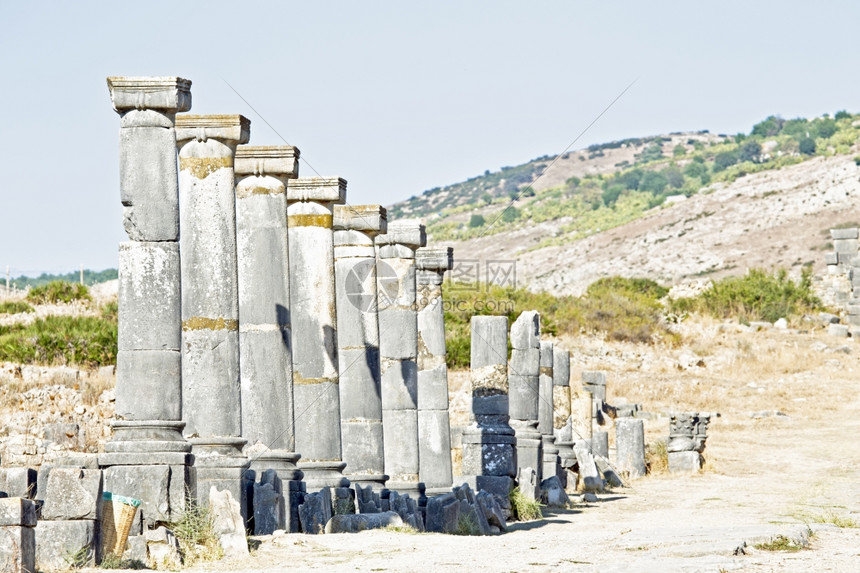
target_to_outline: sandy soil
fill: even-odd
[[[506,534],[493,537],[462,537],[382,531],[316,536],[288,535],[265,538],[249,559],[239,563],[225,561],[197,567],[191,571],[278,571],[283,569],[341,571],[781,571],[860,571],[860,529],[833,526],[834,517],[860,521],[860,381],[860,349],[848,339],[829,338],[816,327],[807,332],[752,329],[707,321],[683,326],[689,344],[674,349],[608,343],[594,337],[561,341],[573,351],[574,380],[582,369],[601,368],[609,372],[609,402],[640,402],[655,418],[646,422],[647,442],[667,436],[668,420],[664,413],[673,410],[706,410],[719,412],[709,430],[706,471],[698,475],[652,475],[601,495],[598,503],[577,505],[573,510],[548,513],[543,521],[512,524]],[[753,547],[780,535],[803,542],[811,530],[807,548],[795,552],[767,551]]]

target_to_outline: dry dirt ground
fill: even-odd
[[[860,528],[835,526],[832,521],[860,522],[860,348],[849,339],[828,337],[821,327],[799,324],[801,330],[756,329],[711,321],[690,321],[681,325],[687,343],[676,349],[607,342],[590,336],[559,341],[572,351],[572,380],[578,380],[582,369],[607,370],[609,403],[636,402],[655,416],[646,422],[647,442],[667,437],[669,411],[719,411],[709,430],[705,471],[698,475],[671,476],[662,473],[631,481],[628,486],[601,495],[599,502],[547,514],[543,521],[512,524],[506,534],[492,537],[463,537],[383,531],[314,536],[288,535],[265,538],[247,561],[206,564],[191,571],[277,571],[286,569],[340,571],[740,571],[860,571]],[[803,542],[811,530],[807,548],[796,551],[767,551],[754,546],[780,535]],[[451,378],[454,391],[467,376],[455,372]]]

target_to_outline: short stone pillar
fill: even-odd
[[[563,468],[571,467],[577,459],[573,450],[574,440],[572,435],[571,418],[570,360],[570,352],[554,346],[553,371],[553,422],[556,448],[558,447],[561,464]]]
[[[508,496],[514,484],[513,478],[516,474],[515,449],[516,438],[513,430],[509,425],[509,407],[507,361],[507,316],[473,316],[471,320],[471,378],[473,423],[463,431],[463,476],[473,489],[483,489],[493,494],[504,508],[510,507]]]
[[[643,420],[631,418],[619,418],[615,420],[616,434],[616,461],[618,471],[632,478],[644,476],[646,472],[645,459],[644,428]]]
[[[543,451],[541,434],[538,428],[540,355],[540,314],[535,311],[524,311],[511,325],[510,338],[512,348],[508,374],[510,391],[510,424],[516,432],[517,470],[528,468],[534,470],[539,477],[542,470],[543,458]]]
[[[553,430],[553,388],[554,348],[552,342],[540,341],[539,404],[538,429],[541,433],[543,448],[542,480],[559,475],[560,460],[558,448],[555,444],[555,438]]]
[[[374,236],[387,231],[387,211],[380,205],[347,206],[337,204],[334,208],[334,258],[337,311],[338,352],[341,430],[346,475],[353,485],[383,486],[388,477],[384,472],[384,458],[377,294],[377,268]]]
[[[449,247],[433,248],[426,247],[416,250],[416,269],[418,328],[418,425],[419,447],[419,480],[426,485],[428,495],[448,493],[453,485],[449,412],[447,357],[442,294],[442,285],[445,272],[453,268],[453,249]]]
[[[700,413],[678,413],[672,415],[670,420],[669,437],[667,445],[668,455],[668,464],[670,473],[694,473],[700,471],[704,462],[702,455],[707,437],[707,430],[710,420],[710,414]]]
[[[286,189],[290,180],[298,175],[299,150],[289,146],[239,146],[236,151],[234,171],[236,178],[236,220],[238,276],[239,332],[242,437],[249,441],[245,452],[253,461],[252,468],[258,478],[265,470],[274,469],[284,493],[300,490],[302,475],[296,465],[300,456],[295,451],[290,311],[289,268]],[[290,531],[289,514],[280,513],[286,521],[279,526]]]
[[[253,481],[247,474],[248,460],[241,452],[246,440],[242,438],[240,374],[239,369],[238,279],[236,240],[236,204],[234,162],[237,145],[248,142],[251,122],[241,115],[186,115],[177,117],[177,144],[179,149],[180,229],[182,249],[182,403],[186,434],[192,443],[198,484],[198,503],[207,506],[211,487],[229,491],[240,504],[244,518],[249,518],[249,494]]]
[[[386,233],[376,237],[378,263],[379,337],[380,345],[385,471],[389,475],[388,488],[418,498],[422,489],[419,482],[418,398],[417,355],[417,325],[415,267],[415,251],[426,244],[425,229],[418,221],[389,221]]]
[[[340,178],[300,178],[291,181],[287,188],[290,279],[291,304],[290,309],[293,337],[293,368],[296,450],[303,456],[298,467],[303,471],[308,490],[316,490],[328,486],[335,487],[348,486],[348,481],[343,475],[340,403],[338,365],[338,352],[333,235],[333,206],[345,202],[347,181]]]
[[[185,496],[169,497],[168,483],[181,492],[195,487],[191,472],[191,446],[182,435],[181,323],[178,180],[177,176],[175,114],[191,108],[190,81],[176,77],[112,77],[107,79],[113,107],[121,117],[120,139],[120,191],[125,229],[130,239],[119,246],[118,343],[116,393],[116,420],[112,438],[98,458],[99,465],[105,468],[105,485],[112,491],[143,500],[148,510],[145,519],[155,521],[172,521],[185,509]],[[146,472],[160,474],[165,480],[158,482],[147,481]]]

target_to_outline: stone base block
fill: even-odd
[[[104,469],[104,490],[113,494],[140,499],[142,503],[137,513],[135,530],[140,531],[142,521],[148,524],[173,521],[185,510],[187,498],[195,498],[196,487],[195,468],[184,465],[141,465],[139,466],[114,466]]]
[[[340,461],[305,461],[303,460],[298,462],[298,467],[303,473],[307,491],[316,491],[326,487],[349,487],[350,483],[343,473],[347,463]]]
[[[102,470],[89,470],[58,468],[54,468],[49,475],[45,501],[41,514],[42,519],[87,519],[98,520],[101,514],[102,492]]]
[[[683,452],[670,452],[668,456],[669,473],[695,473],[701,470],[703,461],[702,457],[697,451],[687,451]]]
[[[384,472],[390,476],[390,480],[397,482],[417,482],[419,470],[418,427],[418,414],[416,409],[391,410],[385,409],[383,413],[384,457]]]
[[[239,504],[242,517],[247,524],[253,513],[252,501],[253,497],[253,474],[246,467],[196,467],[197,481],[196,485],[197,493],[197,501],[200,506],[209,506],[209,494],[212,487],[220,491],[228,491]]]
[[[463,450],[462,473],[467,476],[505,476],[511,478],[516,475],[515,446],[516,440],[513,430],[509,427],[495,426],[491,427],[473,426],[464,430],[463,437]]]
[[[357,474],[363,475],[368,474],[381,476],[384,472],[383,424],[381,420],[342,420],[341,427],[343,450],[343,461],[347,464],[346,471],[350,476]],[[350,482],[354,478],[350,477]]]
[[[36,549],[34,528],[27,526],[0,526],[0,568],[6,573],[36,573],[35,561]]]
[[[80,558],[80,561],[91,564],[100,561],[100,544],[98,538],[97,520],[64,520],[62,521],[39,521],[35,529],[35,564],[37,569],[45,570],[68,569],[73,556]]]
[[[284,482],[291,481],[299,481],[303,478],[303,474],[298,468],[297,464],[302,455],[282,450],[271,450],[257,455],[249,455],[250,461],[249,469],[255,473],[257,478],[261,477],[264,471],[271,469],[276,471],[278,478]]]

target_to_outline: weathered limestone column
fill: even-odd
[[[194,491],[191,446],[182,435],[180,348],[181,344],[179,228],[179,207],[176,154],[175,114],[191,108],[190,80],[175,77],[110,77],[107,81],[114,109],[121,117],[120,146],[120,191],[125,229],[130,239],[119,246],[119,305],[116,404],[117,421],[113,425],[113,436],[97,460],[104,469],[104,486],[111,491],[142,499],[142,517],[149,522],[174,520],[185,508],[185,488]]]
[[[555,445],[555,437],[553,431],[553,379],[554,357],[553,343],[541,340],[540,347],[539,404],[538,429],[542,434],[543,449],[542,480],[558,475],[559,457],[559,449]]]
[[[375,236],[387,230],[387,212],[381,205],[367,205],[357,206],[335,205],[334,210],[334,257],[337,312],[338,351],[341,430],[346,475],[352,484],[383,486],[388,477],[384,472],[384,458],[377,294]]]
[[[290,308],[293,336],[293,370],[296,450],[303,455],[298,467],[305,473],[305,481],[309,490],[350,485],[343,473],[340,408],[335,279],[333,241],[333,207],[345,201],[347,181],[340,178],[300,178],[291,182],[287,189],[290,280],[291,304]]]
[[[616,458],[617,468],[619,472],[625,473],[631,477],[639,477],[644,476],[646,472],[644,448],[644,423],[642,419],[626,418],[619,418],[615,420],[616,434]]]
[[[300,456],[295,450],[290,312],[289,263],[286,212],[287,208],[286,191],[289,180],[297,177],[299,150],[289,146],[239,146],[236,151],[234,171],[236,178],[236,231],[237,237],[240,371],[242,436],[249,441],[245,451],[252,459],[251,467],[257,476],[267,469],[275,469],[287,496],[292,491],[300,491],[302,474],[295,465]],[[289,524],[281,523],[279,528],[290,530]]]
[[[449,417],[447,356],[444,323],[444,312],[442,296],[442,285],[445,272],[453,268],[453,249],[449,247],[435,248],[424,247],[416,250],[416,269],[418,328],[418,425],[419,447],[419,481],[425,484],[429,494],[448,493],[453,483],[450,425]]]
[[[562,468],[572,467],[576,460],[573,448],[574,441],[572,435],[571,422],[570,351],[555,347],[553,362],[553,419],[554,433],[556,440],[554,444],[558,447]]]
[[[540,355],[540,314],[535,311],[524,311],[511,326],[510,338],[512,347],[509,369],[510,403],[510,424],[516,432],[517,470],[532,468],[539,478],[542,470],[542,457],[543,453],[541,433],[538,428]]]
[[[503,508],[510,508],[508,496],[514,485],[513,478],[516,474],[515,447],[516,440],[514,431],[509,425],[509,410],[507,364],[507,316],[473,316],[471,320],[471,375],[473,424],[463,430],[463,475],[474,489],[482,489],[494,494]]]
[[[419,482],[419,446],[418,423],[417,328],[415,262],[415,251],[426,244],[425,229],[418,221],[390,221],[386,233],[376,237],[378,263],[377,280],[378,285],[380,345],[385,471],[390,476],[387,485],[389,489],[419,498],[423,488]]]
[[[242,438],[239,356],[236,218],[234,159],[237,145],[249,141],[250,121],[239,115],[188,115],[177,117],[177,143],[179,150],[179,175],[182,259],[182,402],[186,433],[192,443],[198,482],[198,503],[208,504],[210,486],[229,490],[242,507],[243,516],[249,517],[248,491],[253,482],[247,474],[248,460],[241,452],[246,440]]]

